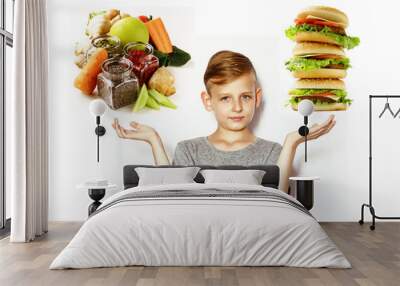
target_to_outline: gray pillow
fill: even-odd
[[[205,183],[229,183],[244,184],[257,185],[261,185],[264,176],[266,172],[262,170],[222,170],[210,169],[200,170],[201,175],[205,178]]]
[[[195,183],[194,179],[200,169],[199,167],[188,167],[176,168],[178,167],[170,168],[154,168],[138,167],[134,169],[138,175],[139,179],[138,186],[153,185],[176,184],[191,183]]]

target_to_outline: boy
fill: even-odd
[[[280,182],[279,189],[288,193],[288,179],[290,175],[294,156],[298,145],[304,141],[303,137],[298,134],[297,130],[287,134],[283,147],[278,143],[265,140],[254,135],[249,127],[256,111],[260,107],[262,96],[261,88],[258,86],[256,72],[250,60],[242,54],[230,51],[219,51],[210,58],[204,77],[204,82],[206,90],[201,93],[202,102],[206,110],[214,113],[218,126],[216,130],[208,136],[196,138],[179,142],[176,148],[173,160],[173,165],[256,165],[277,164],[280,169]],[[146,141],[151,145],[154,159],[156,165],[170,164],[168,157],[165,152],[161,139],[153,128],[134,122],[130,123],[134,130],[121,127],[116,119],[113,125],[119,137]],[[314,124],[310,129],[308,140],[313,140],[330,131],[336,123],[332,114],[324,124]]]

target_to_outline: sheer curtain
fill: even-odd
[[[48,61],[46,0],[17,0],[15,4],[14,40],[13,57],[14,61],[13,80],[13,91],[11,95],[7,95],[6,102],[8,101],[6,113],[6,179],[11,190],[11,229],[10,242],[28,242],[48,231],[48,131],[47,127]]]

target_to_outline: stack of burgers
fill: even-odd
[[[297,110],[298,103],[305,98],[313,101],[315,111],[322,111],[345,110],[352,101],[347,96],[344,83],[342,79],[346,76],[346,71],[350,66],[349,59],[345,56],[344,48],[351,49],[359,44],[359,38],[347,36],[345,30],[348,25],[348,18],[344,13],[334,8],[322,6],[313,6],[304,10],[298,14],[295,20],[295,26],[288,28],[285,32],[286,36],[297,42],[293,50],[293,57],[286,64],[287,69],[291,71],[293,76],[298,79],[295,84],[295,88],[289,91],[290,98],[289,102],[293,110]]]

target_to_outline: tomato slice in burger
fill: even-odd
[[[338,23],[329,21],[325,21],[317,19],[301,18],[297,18],[299,19],[295,19],[295,23],[298,25],[304,24],[304,23],[312,25],[330,26],[335,27],[340,27],[342,26]]]

